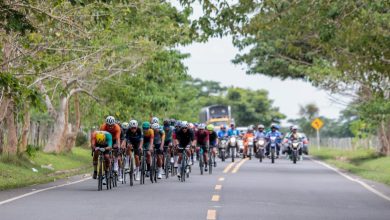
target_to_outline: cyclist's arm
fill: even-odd
[[[93,132],[91,136],[91,149],[94,150],[96,146],[96,132]]]
[[[161,131],[162,135],[161,136],[161,144],[160,148],[163,148],[164,147],[165,139],[165,132],[163,131]]]
[[[107,147],[104,149],[109,150],[113,149],[112,148],[113,143],[112,136],[110,133],[106,132],[106,137]]]
[[[150,143],[149,150],[152,150],[154,145],[154,131],[153,130],[149,131],[151,132],[150,139]]]

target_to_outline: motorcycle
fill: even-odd
[[[228,142],[227,139],[223,138],[222,140],[221,138],[218,148],[218,153],[219,159],[220,157],[223,162],[224,162],[226,157],[226,153],[227,147]]]
[[[252,155],[255,153],[253,153],[254,151],[254,139],[253,137],[249,137],[248,140],[248,156],[250,160],[252,159]]]
[[[264,155],[266,154],[264,154],[266,142],[264,138],[259,138],[256,143],[257,153],[257,157],[259,158],[259,162],[261,163],[265,156]]]
[[[277,144],[276,137],[270,137],[270,148],[271,156],[270,154],[271,162],[274,163],[275,161],[275,157],[276,159],[275,152],[276,154]]]
[[[295,165],[299,157],[299,152],[301,148],[301,142],[297,140],[294,140],[290,142],[290,147],[291,153],[290,158],[293,162]]]
[[[232,160],[233,163],[234,161],[234,157],[235,159],[236,152],[235,152],[238,145],[238,141],[236,136],[231,136],[229,139],[228,144],[229,152],[229,156],[231,156]]]

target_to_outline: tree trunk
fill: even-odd
[[[22,134],[20,143],[19,144],[18,153],[22,153],[26,151],[28,142],[28,138],[30,127],[30,114],[29,109],[27,104],[25,107],[24,114],[24,118]]]
[[[7,143],[3,150],[3,152],[8,154],[11,155],[16,155],[17,151],[17,146],[18,142],[17,137],[17,128],[15,120],[14,108],[14,104],[13,101],[11,101],[8,106],[6,116],[7,134]]]
[[[383,121],[380,124],[379,135],[381,146],[380,153],[383,155],[390,156],[390,121],[387,122]]]
[[[67,116],[68,106],[68,98],[65,96],[61,96],[60,101],[59,108],[55,117],[54,126],[54,130],[52,134],[51,134],[47,143],[44,148],[44,152],[51,152],[58,153],[62,152],[64,146],[66,141],[66,135],[68,128]]]
[[[79,131],[81,123],[81,118],[80,107],[79,103],[78,94],[75,94],[74,97],[74,109],[76,118],[74,126],[72,126],[72,131],[67,134],[67,138],[65,147],[65,151],[71,151],[71,149],[75,146],[77,135]]]

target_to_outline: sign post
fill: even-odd
[[[322,120],[318,118],[317,118],[313,120],[311,124],[311,125],[315,130],[316,128],[317,138],[317,148],[320,149],[320,132],[319,132],[321,128],[322,128],[324,124]]]

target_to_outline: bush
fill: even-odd
[[[38,147],[34,145],[28,145],[26,151],[27,155],[30,157],[34,157],[39,150],[39,147]]]
[[[87,144],[88,140],[88,139],[87,135],[83,132],[80,131],[80,133],[79,131],[76,137],[76,146],[82,146]]]

